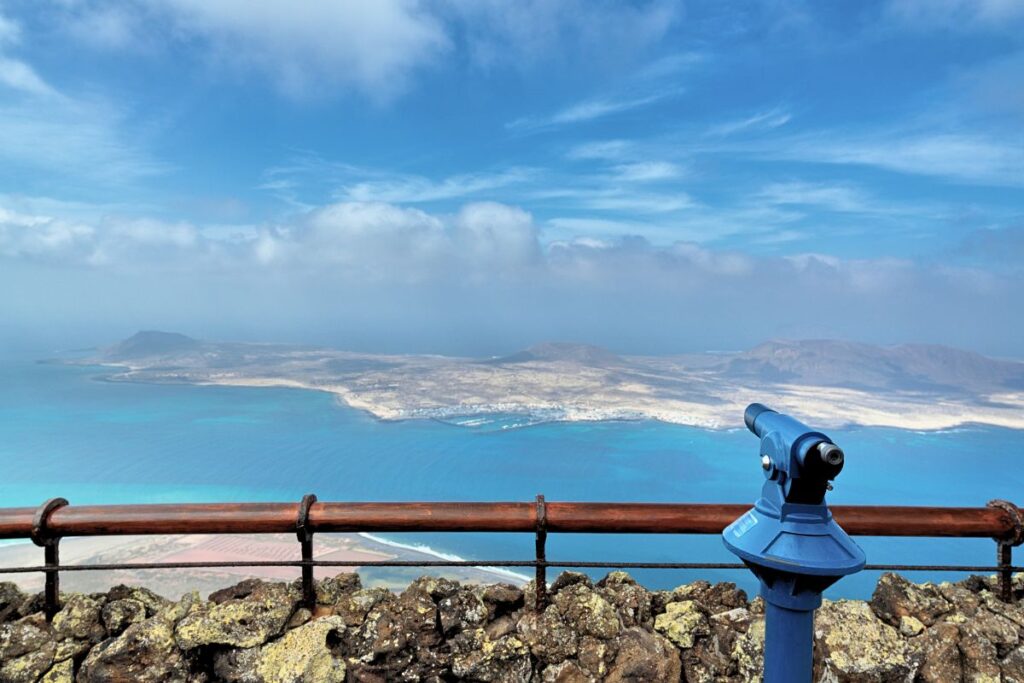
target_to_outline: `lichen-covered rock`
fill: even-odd
[[[583,636],[580,640],[578,650],[577,660],[581,667],[588,675],[601,679],[607,674],[607,667],[617,653],[612,643],[600,640],[590,636]]]
[[[710,633],[705,637],[700,637],[690,649],[681,651],[686,681],[715,681],[736,679],[739,667],[734,658],[734,651],[737,642],[747,631],[754,618],[748,608],[740,607],[713,615],[708,618]]]
[[[1001,670],[1004,683],[1024,683],[1024,644],[1014,650],[1006,657],[1001,661]]]
[[[55,640],[55,633],[40,613],[9,623],[0,625],[0,662],[15,658],[41,648],[47,643]]]
[[[918,619],[912,616],[904,616],[900,618],[899,627],[900,634],[906,637],[913,637],[923,632],[925,627]]]
[[[0,623],[12,620],[18,617],[18,609],[25,600],[26,597],[13,582],[0,582]]]
[[[66,639],[62,641],[58,641],[54,656],[54,663],[70,659],[79,660],[86,655],[90,648],[95,643],[85,640]]]
[[[589,582],[577,582],[559,590],[554,597],[554,602],[565,621],[570,624],[581,633],[605,639],[613,638],[622,629],[622,624],[614,607],[598,593],[594,591]]]
[[[544,669],[541,679],[542,683],[589,683],[595,679],[584,672],[576,663],[565,661],[559,664],[549,666]]]
[[[929,629],[920,637],[913,640],[916,651],[914,659],[920,663],[916,678],[923,683],[945,683],[962,680],[961,656],[959,646],[960,634],[959,627],[950,623],[939,623]]]
[[[92,648],[82,664],[78,676],[79,683],[130,683],[183,682],[187,680],[188,670],[183,653],[176,646],[173,623],[158,615],[130,626],[117,638],[107,640]]]
[[[329,605],[339,604],[343,597],[361,589],[362,587],[359,575],[353,572],[343,572],[335,576],[322,579],[316,582],[316,599],[318,604]]]
[[[954,607],[933,584],[912,584],[900,575],[886,572],[880,577],[870,602],[871,608],[878,617],[890,625],[898,628],[902,617],[911,616],[917,619],[926,626],[931,626],[943,615],[951,611]]]
[[[342,617],[348,626],[359,626],[364,622],[370,612],[383,606],[387,606],[395,601],[395,595],[384,588],[376,588],[372,589],[361,589],[349,594],[342,595],[334,607],[334,613]]]
[[[664,635],[678,647],[684,649],[693,647],[697,637],[707,635],[711,632],[707,617],[694,600],[684,600],[666,605],[666,611],[656,617],[654,629]]]
[[[187,650],[206,645],[226,645],[243,648],[264,644],[268,639],[281,633],[298,603],[299,595],[286,584],[250,580],[230,589],[211,594],[210,601],[183,617],[175,629],[175,638],[182,649]]]
[[[139,623],[147,618],[146,606],[139,600],[132,598],[124,598],[107,602],[103,607],[101,613],[101,619],[107,631],[113,636],[120,635],[130,624]]]
[[[437,604],[439,622],[443,633],[449,635],[468,628],[475,628],[486,623],[490,611],[480,595],[468,588],[461,587],[440,598]]]
[[[816,642],[815,655],[818,678],[856,683],[894,683],[906,681],[913,675],[915,669],[908,657],[908,646],[897,630],[880,620],[864,602],[843,600],[836,602],[826,601],[817,611],[814,622]]]
[[[477,589],[481,599],[488,609],[487,620],[490,621],[508,614],[522,607],[524,603],[524,593],[522,589],[509,584],[494,584]]]
[[[608,670],[606,681],[613,683],[675,682],[680,680],[682,668],[678,651],[665,639],[649,631],[635,627],[626,630],[616,638],[617,655]]]
[[[981,598],[962,584],[956,584],[944,582],[935,587],[941,595],[951,606],[949,614],[959,617],[969,617],[974,615],[981,602]]]
[[[216,680],[228,683],[263,683],[256,669],[260,654],[260,647],[240,649],[236,648],[222,649],[215,651],[213,655],[213,672]]]
[[[1019,632],[1020,627],[1008,618],[983,607],[977,610],[973,618],[969,621],[971,628],[976,629],[979,634],[994,645],[1000,658],[1004,657],[1015,648],[1020,640]]]
[[[570,571],[565,571],[560,574],[550,586],[549,591],[553,594],[558,592],[570,586],[581,584],[589,588],[593,588],[593,583],[588,575],[580,572]]]
[[[580,634],[565,621],[557,608],[553,604],[540,614],[532,611],[524,615],[518,624],[518,632],[522,640],[530,647],[530,652],[540,661],[547,664],[557,664],[577,654]]]
[[[136,586],[128,586],[123,584],[114,587],[107,593],[107,601],[112,602],[124,599],[129,599],[134,600],[140,603],[145,607],[146,617],[153,616],[173,603],[165,598],[144,587]]]
[[[965,681],[972,683],[1001,683],[1001,673],[997,658],[997,647],[981,631],[975,623],[968,622],[960,626],[960,649],[962,656],[963,676]]]
[[[624,572],[611,572],[597,584],[600,594],[615,608],[624,627],[639,626],[650,626],[652,622],[652,605],[651,594],[642,587],[628,574]]]
[[[73,661],[69,659],[65,659],[54,664],[40,679],[39,683],[73,683],[74,679],[74,668]]]
[[[339,647],[344,639],[343,635],[346,628],[344,620],[337,616],[330,616],[315,620],[288,632],[279,639],[262,647],[256,662],[256,673],[266,683],[343,683],[346,675],[346,666]]]
[[[765,629],[765,624],[763,616],[754,618],[749,624],[745,633],[734,642],[731,653],[738,675],[745,681],[757,681],[763,668]]]
[[[444,636],[440,627],[438,608],[435,602],[458,591],[458,585],[449,581],[425,580],[414,582],[399,596],[378,596],[360,624],[351,626],[339,648],[347,655],[350,678],[354,680],[389,680],[402,676],[417,680],[438,676],[451,667],[451,653],[449,648],[442,646]],[[347,625],[355,615],[351,612],[342,618]],[[471,629],[470,637],[475,634],[482,629]],[[451,637],[457,640],[461,633]]]
[[[28,594],[22,603],[17,608],[16,614],[11,615],[10,619],[14,620],[36,614],[42,612],[44,608],[44,596],[43,592]]]
[[[72,639],[87,640],[91,642],[100,642],[107,631],[101,622],[101,611],[106,600],[104,596],[101,600],[92,596],[76,594],[65,595],[60,609],[53,618],[52,625],[59,639]]]
[[[455,656],[452,661],[452,673],[457,677],[477,681],[517,683],[528,683],[534,674],[529,649],[526,644],[515,635],[508,635],[494,641],[484,638],[478,649]]]
[[[748,601],[746,593],[742,590],[738,589],[734,583],[724,582],[712,584],[703,580],[699,580],[675,588],[666,602],[678,602],[688,600],[692,600],[698,603],[709,614],[715,614],[741,607],[748,607]]]
[[[537,613],[529,583],[525,590],[510,585],[466,586],[444,578],[423,577],[398,594],[381,588],[364,590],[355,575],[343,574],[318,582],[315,609],[298,608],[299,585],[248,580],[202,599],[194,592],[172,603],[141,588],[120,586],[103,595],[62,594],[64,608],[48,625],[38,596],[25,597],[0,585],[0,604],[21,604],[0,623],[0,681],[65,683],[177,681],[183,683],[262,683],[322,681],[516,681],[576,683],[604,681],[699,681],[737,683],[760,680],[764,645],[764,606],[760,597],[750,601],[733,584],[699,581],[668,591],[648,592],[625,573],[613,572],[595,584],[582,574],[564,573],[551,585],[549,606]],[[825,602],[815,617],[815,680],[825,682],[1024,683],[1024,604],[1002,603],[991,578],[976,577],[953,584],[916,585],[889,574],[882,579],[870,604],[858,601]]]
[[[0,681],[7,683],[34,683],[48,670],[54,661],[57,644],[53,630],[45,621],[39,613],[21,619],[15,622],[0,624]]]

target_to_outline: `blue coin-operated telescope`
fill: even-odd
[[[766,478],[761,495],[754,507],[723,530],[724,544],[751,569],[761,582],[761,592],[766,604],[766,621],[764,683],[802,683],[812,681],[813,612],[821,603],[823,591],[842,577],[863,569],[866,559],[863,552],[833,519],[824,499],[831,482],[843,468],[845,455],[826,435],[756,402],[747,408],[744,415],[745,425],[760,438],[761,463]]]

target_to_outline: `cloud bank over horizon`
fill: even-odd
[[[295,214],[289,222],[241,228],[106,217],[93,222],[0,210],[0,285],[7,294],[0,307],[4,319],[42,330],[89,330],[82,343],[108,342],[96,335],[127,334],[135,328],[164,327],[212,338],[306,340],[368,348],[490,355],[551,338],[587,341],[638,354],[746,347],[770,338],[844,338],[886,343],[932,341],[1008,355],[1016,348],[1014,321],[1004,315],[1024,293],[1019,270],[979,268],[970,261],[979,250],[1022,249],[1020,232],[975,234],[954,258],[927,264],[896,258],[842,259],[822,254],[757,255],[681,241],[659,246],[642,237],[545,239],[543,226],[521,208],[493,202],[469,202],[453,213],[436,213],[380,202],[339,202]],[[1007,331],[987,344],[976,343],[978,329]]]

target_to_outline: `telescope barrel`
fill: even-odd
[[[744,422],[748,429],[760,438],[762,436],[763,426],[760,431],[756,423],[759,416],[765,413],[777,413],[775,411],[760,403],[752,403],[746,409],[744,413]]]

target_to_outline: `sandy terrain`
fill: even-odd
[[[293,535],[279,534],[248,535],[130,536],[111,538],[63,538],[60,546],[61,564],[68,565],[130,563],[223,562],[237,561],[300,560],[300,548]],[[67,571],[61,573],[61,590],[84,592],[104,591],[117,584],[143,585],[166,597],[176,599],[186,592],[197,590],[204,595],[250,577],[288,581],[298,578],[300,571],[297,567],[207,568],[98,571]],[[384,545],[355,534],[317,534],[314,541],[314,557],[318,560],[356,562],[384,561],[391,559],[428,561],[438,559],[429,554]],[[450,568],[434,571],[416,568],[359,567],[317,568],[314,575],[320,577],[358,570],[364,586],[404,587],[413,577],[436,572],[468,582],[510,581],[509,575],[476,568]],[[0,546],[0,567],[40,566],[43,560],[42,550],[29,542]],[[44,582],[42,573],[0,574],[0,581],[12,581],[28,592],[41,590]]]

